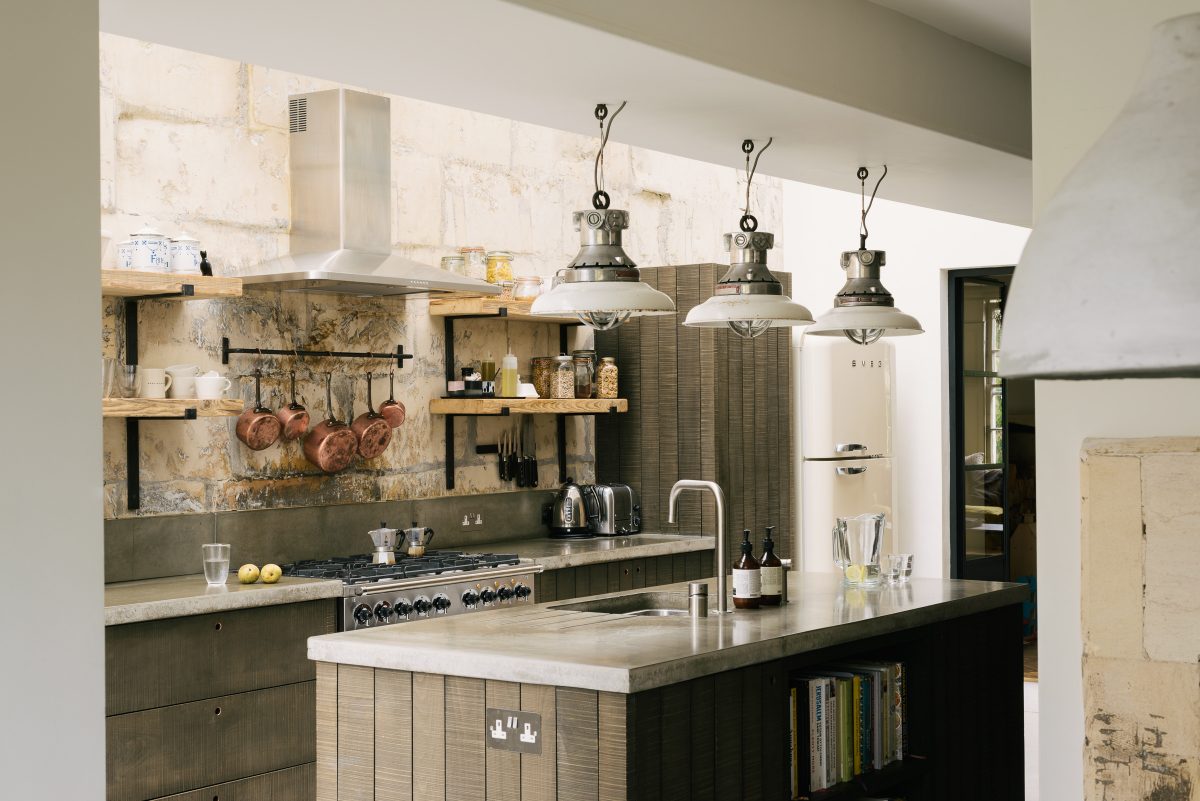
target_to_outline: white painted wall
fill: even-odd
[[[926,334],[894,339],[897,384],[893,443],[898,535],[902,549],[914,553],[914,573],[921,576],[949,576],[949,561],[947,369],[945,323],[946,269],[1015,264],[1028,234],[1028,229],[878,199],[869,217],[869,246],[887,251],[887,264],[882,271],[883,284],[893,293],[898,308],[919,318]],[[779,267],[793,274],[793,299],[808,306],[815,316],[827,311],[845,278],[839,264],[840,252],[858,246],[859,193],[841,192],[785,180],[782,231],[786,257]],[[853,188],[856,165],[847,165],[847,183]]]
[[[0,608],[6,609],[4,658],[0,662],[0,765],[4,799],[102,799],[105,785],[104,739],[103,566],[100,491],[101,451],[99,416],[99,249],[98,10],[94,0],[8,5],[0,25],[0,72],[8,122],[0,132],[0,215],[4,257],[0,312],[0,340],[3,344],[4,391],[0,395],[0,419],[6,420],[6,458],[0,461],[0,540],[3,544],[4,581],[0,583]],[[60,603],[46,595],[53,588],[63,593]]]
[[[1080,616],[1080,448],[1084,438],[1200,434],[1200,380],[1125,380],[1077,382],[1036,382],[1038,527],[1040,732],[1040,798],[1069,801],[1083,797],[1082,747],[1084,735]],[[1151,26],[1165,18],[1200,11],[1198,0],[1040,0],[1032,5],[1034,189],[1035,218],[1066,174],[1106,128],[1131,93],[1146,56]],[[1131,265],[1130,280],[1136,280],[1137,265]]]

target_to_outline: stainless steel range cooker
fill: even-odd
[[[398,557],[396,564],[373,564],[370,554],[299,562],[282,566],[284,576],[339,579],[343,582],[343,602],[338,618],[338,631],[346,631],[493,609],[515,608],[535,602],[535,576],[543,570],[541,566],[512,554],[488,554],[451,551],[427,551],[423,557]]]

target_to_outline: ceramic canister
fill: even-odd
[[[171,272],[181,273],[201,274],[200,265],[201,261],[199,241],[186,235],[182,235],[169,241],[169,260]]]
[[[169,271],[169,257],[168,238],[162,234],[148,229],[144,229],[131,235],[132,249],[132,259],[131,268],[136,269],[163,272]]]
[[[133,269],[133,240],[128,240],[117,244],[117,268],[122,269]]]

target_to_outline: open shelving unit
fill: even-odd
[[[145,300],[182,301],[236,298],[243,295],[242,281],[236,278],[183,274],[101,269],[101,296],[120,298],[124,301],[125,329],[125,365],[138,364],[138,303]],[[181,399],[109,398],[102,401],[102,416],[106,418],[123,418],[126,424],[127,508],[132,510],[140,507],[140,421],[145,420],[194,420],[200,417],[236,416],[243,411],[243,403],[236,399],[209,400]]]
[[[454,455],[455,421],[458,416],[506,416],[512,414],[553,414],[556,418],[556,441],[560,483],[566,482],[566,417],[572,415],[588,415],[628,412],[628,401],[624,399],[544,399],[482,398],[437,398],[430,401],[430,414],[445,417],[445,441],[446,489],[453,489],[455,485],[455,460]],[[559,351],[569,351],[567,327],[581,325],[577,318],[537,316],[530,313],[531,300],[519,300],[494,296],[458,295],[430,300],[430,316],[444,318],[446,381],[455,381],[454,329],[456,320],[471,319],[502,319],[511,321],[560,325]]]

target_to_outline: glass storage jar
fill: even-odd
[[[552,383],[555,366],[555,357],[551,356],[531,357],[530,362],[533,382],[539,398],[552,398]]]
[[[485,248],[474,246],[468,246],[459,248],[459,255],[465,260],[465,275],[482,280],[486,279],[486,267]]]
[[[572,357],[567,355],[555,356],[555,367],[552,380],[551,396],[556,399],[574,399],[576,383],[574,361]]]
[[[512,267],[512,254],[504,251],[491,251],[486,253],[486,279],[488,283],[499,284],[505,281],[511,282],[513,278]]]
[[[575,393],[574,398],[588,399],[593,397],[594,387],[594,365],[591,356],[584,352],[575,351],[572,355],[572,359],[574,367]]]
[[[441,258],[441,269],[445,271],[461,275],[467,275],[467,271],[466,260],[461,256],[445,256]]]
[[[614,357],[602,357],[596,378],[596,398],[615,399],[619,397],[618,382],[619,370]]]
[[[521,276],[516,278],[512,294],[513,298],[519,300],[531,300],[542,294],[543,288],[543,282],[541,277],[537,276]]]

